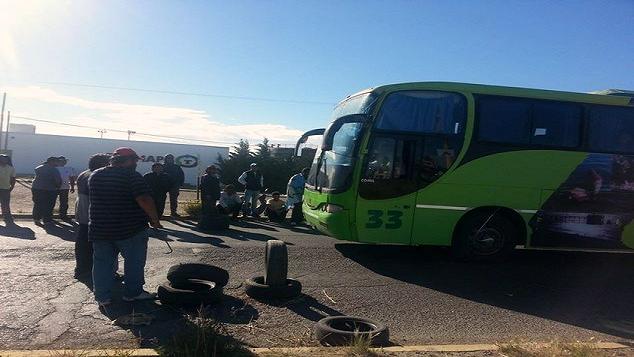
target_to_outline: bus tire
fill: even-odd
[[[285,285],[287,279],[288,267],[288,254],[285,242],[278,240],[269,240],[266,242],[265,255],[265,261],[264,284],[272,286]]]
[[[458,227],[452,243],[452,252],[453,256],[460,260],[489,261],[495,261],[504,259],[512,252],[515,247],[519,233],[518,228],[507,218],[497,210],[493,211],[473,214],[467,217],[460,223]]]

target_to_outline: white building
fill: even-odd
[[[154,142],[120,140],[52,135],[39,134],[20,132],[9,132],[8,148],[10,152],[14,166],[18,175],[33,175],[35,167],[51,156],[65,156],[69,161],[68,165],[80,172],[87,169],[89,159],[92,154],[99,153],[110,153],[119,147],[132,147],[142,159],[138,165],[137,171],[143,174],[151,170],[151,165],[156,162],[162,162],[164,155],[170,153],[174,155],[177,163],[183,168],[185,175],[185,182],[193,185],[197,183],[197,178],[205,169],[208,165],[217,163],[218,154],[224,157],[228,156],[229,148],[224,147]]]

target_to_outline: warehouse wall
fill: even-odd
[[[215,163],[219,154],[226,158],[229,149],[225,147],[220,147],[152,142],[105,139],[24,133],[9,133],[8,148],[11,152],[13,163],[18,175],[33,175],[33,169],[50,156],[64,156],[69,159],[68,165],[80,172],[86,169],[89,157],[93,154],[103,152],[107,153],[111,152],[116,148],[125,146],[133,148],[143,158],[139,163],[137,171],[143,174],[150,171],[151,165],[157,161],[162,162],[164,155],[168,153],[174,154],[185,173],[185,179],[187,183],[195,185],[197,176],[210,164]]]

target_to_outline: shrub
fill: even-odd
[[[199,201],[195,200],[193,201],[187,201],[184,206],[184,209],[187,214],[191,217],[195,218],[200,216],[202,212],[202,203]]]

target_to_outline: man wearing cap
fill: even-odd
[[[59,203],[59,213],[60,219],[64,220],[68,220],[68,214],[69,192],[75,193],[75,186],[77,175],[76,171],[71,167],[66,165],[68,161],[64,156],[58,157],[59,163],[56,169],[59,171],[62,181],[60,188],[58,191]]]
[[[0,153],[0,205],[4,221],[8,225],[13,224],[13,219],[10,208],[10,196],[16,182],[16,175],[15,170],[11,163],[10,157]]]
[[[59,162],[57,157],[49,157],[46,162],[35,168],[35,177],[32,186],[32,198],[34,203],[33,210],[33,219],[36,224],[40,224],[41,219],[46,224],[53,224],[53,211],[60,186],[62,182],[60,174],[57,168]]]
[[[93,244],[93,281],[95,298],[102,308],[112,303],[111,293],[114,280],[113,267],[119,251],[124,259],[125,288],[123,301],[154,299],[154,295],[143,290],[144,280],[144,269],[146,261],[148,238],[148,219],[153,228],[161,228],[150,188],[136,169],[139,158],[134,150],[125,147],[116,149],[111,157],[109,166],[99,169],[92,173],[89,179],[89,238]]]
[[[184,173],[181,167],[175,164],[175,160],[174,155],[170,154],[166,154],[164,158],[164,165],[163,170],[170,178],[171,182],[171,186],[169,191],[170,209],[172,217],[177,217],[179,216],[177,212],[178,204],[178,198],[180,191],[180,189],[184,183]]]
[[[250,205],[247,213],[245,210],[245,214],[249,213],[251,216],[256,217],[258,216],[256,209],[257,207],[258,197],[264,186],[263,176],[262,176],[256,163],[250,163],[250,170],[244,171],[238,179],[238,182],[245,187],[245,192],[244,199],[245,203]]]

